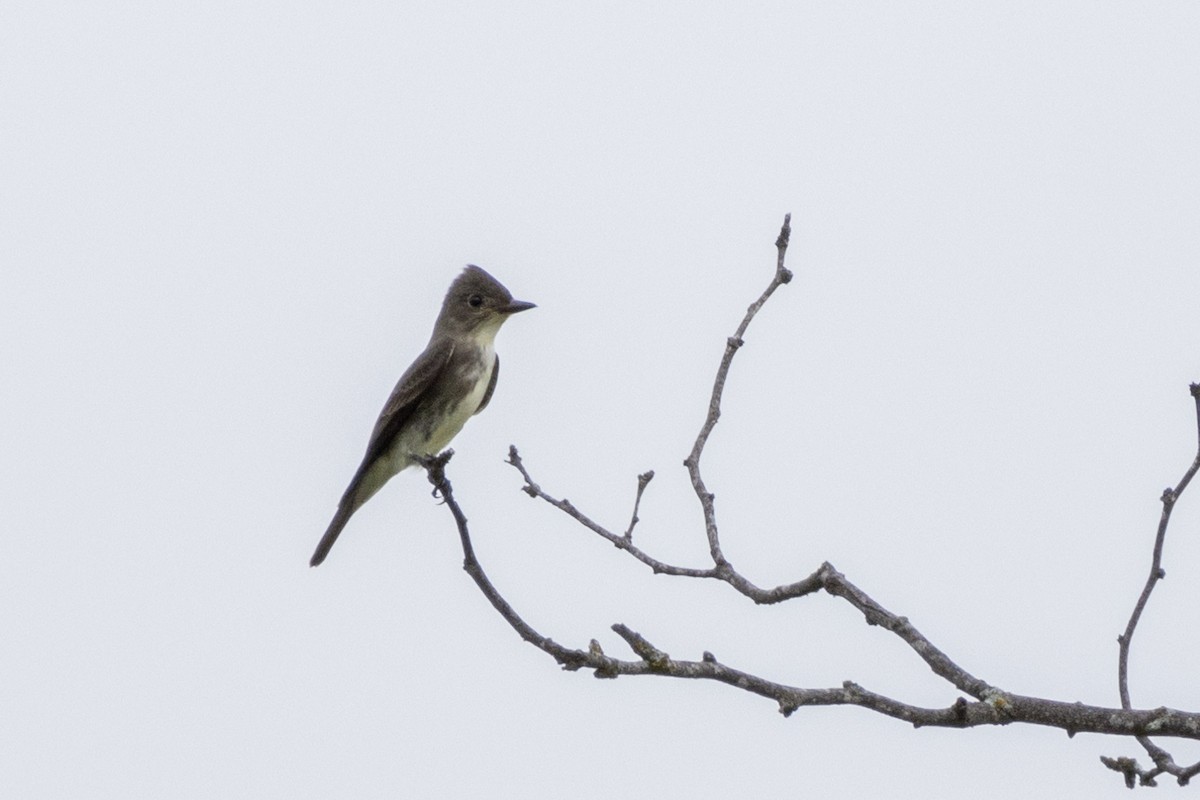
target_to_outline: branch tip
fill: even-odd
[[[775,244],[778,250],[785,250],[789,243],[791,231],[791,212],[785,214],[784,221]]]

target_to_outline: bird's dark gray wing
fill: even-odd
[[[364,459],[364,466],[370,464],[388,449],[401,429],[406,424],[425,393],[434,385],[453,354],[454,346],[452,339],[446,338],[431,343],[401,377],[381,412],[373,430]]]
[[[356,495],[370,467],[386,452],[425,394],[435,383],[453,353],[453,344],[448,338],[437,342],[432,342],[400,378],[377,420],[362,461],[339,503],[337,512],[319,543],[310,561],[311,567],[321,564],[341,532],[360,503],[356,503]]]
[[[492,374],[488,386],[480,403],[474,414],[482,412],[489,402],[494,392],[497,383],[499,372],[499,358],[496,354]]]

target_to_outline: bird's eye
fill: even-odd
[[[474,308],[478,308],[482,306],[484,302],[484,298],[479,294],[473,294],[469,296],[467,303]]]

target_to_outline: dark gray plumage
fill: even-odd
[[[362,461],[339,502],[338,508],[310,561],[311,567],[322,563],[351,516],[396,474],[415,463],[415,458],[435,454],[446,447],[471,416],[485,409],[493,394],[499,371],[499,360],[494,350],[494,337],[505,320],[514,313],[533,308],[535,304],[514,300],[507,289],[483,269],[470,264],[450,286],[426,348],[400,378],[375,424]]]

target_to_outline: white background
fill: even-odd
[[[848,678],[911,702],[944,707],[958,697],[899,642],[826,594],[761,609],[720,584],[657,577],[550,508],[526,497],[504,454],[515,442],[542,486],[619,531],[627,522],[637,472],[655,468],[637,537],[654,554],[683,564],[707,565],[700,515],[681,464],[701,423],[723,341],[770,278],[782,214],[793,212],[792,282],[761,313],[736,361],[705,465],[731,561],[760,586],[800,579],[826,559],[983,679],[1013,692],[1116,706],[1116,640],[1147,572],[1161,489],[1177,481],[1196,450],[1190,381],[1200,379],[1200,10],[1193,3],[750,3],[729,11],[712,4],[16,3],[0,7],[0,511],[0,785],[6,797],[382,797],[1126,797],[1098,755],[1143,755],[1132,742],[1027,727],[924,731],[854,708],[806,709],[785,721],[768,701],[720,685],[563,672],[504,625],[463,572],[453,523],[417,470],[400,476],[356,515],[323,568],[306,566],[393,382],[424,345],[446,285],[470,260],[540,307],[511,321],[497,339],[504,369],[493,404],[457,438],[450,474],[492,579],[533,626],[564,644],[630,655],[608,626],[623,621],[680,659],[711,650],[728,664],[802,687],[836,686]],[[1134,704],[1195,709],[1200,556],[1195,496],[1184,496],[1167,546],[1167,574],[1139,631],[1132,664]]]

